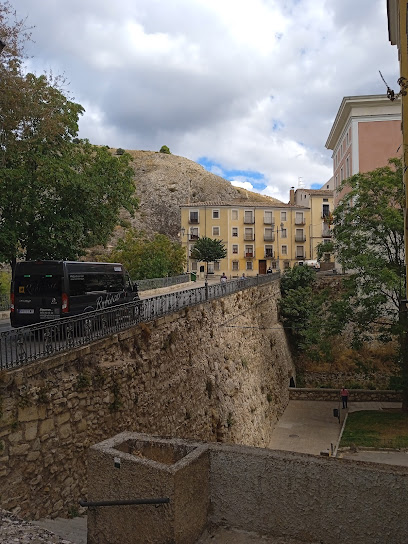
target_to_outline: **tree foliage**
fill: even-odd
[[[169,147],[167,145],[163,145],[160,150],[159,152],[162,153],[167,154],[171,154]]]
[[[177,275],[182,273],[186,258],[185,249],[181,247],[179,243],[171,241],[167,236],[160,234],[156,234],[153,239],[147,238],[144,233],[131,229],[126,234],[125,238],[119,241],[115,249],[110,256],[110,261],[123,263],[134,280],[140,279],[157,278]]]
[[[216,262],[227,256],[227,251],[225,246],[221,240],[213,239],[204,236],[198,239],[195,243],[192,249],[191,254],[191,258],[195,259],[199,261],[208,263],[211,262]]]
[[[400,159],[392,159],[389,166],[379,168],[371,172],[356,174],[343,183],[342,187],[349,186],[350,190],[341,200],[334,213],[334,236],[337,259],[348,273],[347,287],[349,292],[349,302],[352,309],[352,317],[356,332],[364,338],[369,325],[374,322],[384,325],[386,329],[399,321],[399,300],[405,296],[404,288],[405,282],[404,227],[403,210],[405,199],[402,177],[402,164]]]
[[[350,187],[350,192],[344,196],[335,211],[334,220],[335,247],[338,260],[348,272],[348,279],[344,282],[347,289],[347,299],[343,296],[343,303],[348,305],[348,321],[353,324],[355,342],[370,340],[373,331],[380,340],[389,341],[397,334],[400,341],[399,361],[401,372],[398,381],[403,392],[403,408],[408,411],[408,319],[407,312],[402,310],[401,300],[405,298],[405,268],[404,223],[403,210],[405,206],[405,192],[403,184],[403,168],[401,159],[391,159],[387,167],[379,168],[374,171],[353,176],[346,181],[341,188],[346,184]]]
[[[0,58],[0,262],[13,262],[17,257],[30,259],[43,258],[55,259],[66,258],[74,259],[83,254],[85,248],[98,244],[105,244],[118,221],[120,209],[124,206],[131,214],[137,203],[134,196],[133,172],[128,154],[116,158],[105,148],[91,145],[88,141],[77,139],[79,117],[84,111],[82,106],[70,100],[61,90],[61,79],[43,75],[25,74],[23,68],[23,42],[29,37],[24,34],[24,25],[20,22],[8,27],[8,18],[13,14],[10,5],[2,3],[0,7],[0,28],[7,46]]]

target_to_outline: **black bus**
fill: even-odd
[[[139,299],[137,285],[132,283],[128,274],[121,263],[113,263],[58,261],[26,261],[16,263],[11,284],[11,304],[10,319],[12,327],[18,327],[79,314],[133,301]]]

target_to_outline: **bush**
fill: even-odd
[[[165,145],[163,145],[160,150],[160,153],[169,154],[171,154],[169,147]]]
[[[116,153],[116,155],[123,155],[125,152],[125,150],[121,148],[117,148]]]

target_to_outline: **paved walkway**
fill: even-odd
[[[291,400],[288,405],[283,415],[275,427],[268,448],[273,449],[318,455],[322,452],[328,453],[334,451],[338,442],[346,413],[361,410],[381,410],[389,408],[401,408],[401,403],[359,402],[349,402],[349,410],[343,410],[338,402],[332,401],[317,401]],[[333,416],[333,409],[338,409],[340,413],[340,424],[338,418]]]

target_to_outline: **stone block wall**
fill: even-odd
[[[133,431],[207,441],[218,441],[259,446],[268,445],[273,427],[289,401],[288,385],[294,370],[284,333],[277,321],[278,282],[247,290],[185,310],[153,322],[147,323],[80,349],[0,374],[0,506],[24,517],[64,516],[77,510],[79,498],[87,498],[86,455],[89,446],[123,431]]]

